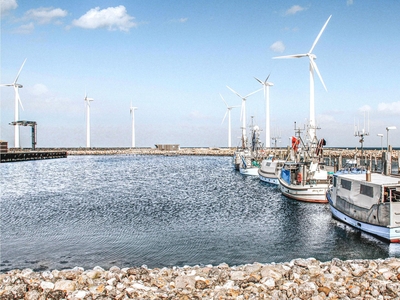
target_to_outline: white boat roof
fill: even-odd
[[[379,185],[399,185],[400,187],[400,177],[389,176],[378,173],[371,173],[371,181],[367,183],[369,183]],[[335,176],[355,181],[362,181],[367,182],[366,179],[366,174],[353,174],[355,173],[343,174],[344,173],[340,174],[334,175]]]

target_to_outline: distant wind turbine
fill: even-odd
[[[315,112],[314,95],[314,69],[321,81],[326,91],[327,90],[323,80],[317,66],[315,62],[316,56],[312,52],[322,34],[326,27],[332,15],[331,15],[325,23],[315,40],[311,48],[308,53],[302,54],[290,55],[284,56],[274,57],[274,59],[279,58],[296,58],[309,57],[310,65],[309,63],[310,79],[310,133],[310,137],[313,142],[316,136]]]
[[[251,95],[256,93],[257,92],[263,90],[261,89],[257,90],[243,97],[238,93],[228,86],[226,87],[229,89],[238,96],[242,99],[241,111],[242,129],[242,147],[245,148],[246,146],[246,142],[247,138],[246,133],[246,116],[245,105],[247,97],[248,97]]]
[[[90,148],[90,101],[94,101],[94,99],[92,98],[88,98],[85,91],[85,95],[84,100],[86,103],[86,147],[89,148]]]
[[[220,96],[222,100],[225,104],[227,108],[227,109],[221,124],[223,123],[227,115],[228,115],[228,147],[231,148],[231,110],[234,108],[239,107],[241,106],[228,106],[227,102],[226,102],[221,94],[220,95]]]
[[[132,143],[131,147],[134,148],[135,146],[135,126],[134,111],[138,109],[137,107],[133,107],[131,101],[130,112],[130,113],[132,117]]]
[[[274,83],[268,82],[270,75],[270,73],[264,82],[256,78],[255,79],[260,83],[263,85],[264,92],[264,96],[266,100],[266,135],[265,146],[266,148],[270,148],[270,142],[271,138],[270,133],[270,111],[269,92],[269,87],[274,85],[272,84]]]
[[[13,83],[9,84],[3,84],[0,86],[13,86],[14,88],[15,93],[14,112],[14,120],[15,122],[19,121],[19,107],[18,102],[23,110],[23,106],[19,95],[19,88],[23,87],[24,86],[18,83],[17,83],[19,76],[25,63],[27,59],[25,59],[19,70],[15,79]],[[14,125],[14,147],[19,149],[20,145],[19,125]]]

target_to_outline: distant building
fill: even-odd
[[[0,153],[7,153],[8,151],[8,142],[0,140]]]
[[[172,151],[176,151],[180,150],[180,145],[178,144],[157,144],[155,145],[158,150]]]

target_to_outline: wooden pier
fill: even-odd
[[[45,152],[39,151],[19,151],[17,152],[8,152],[0,153],[1,163],[12,162],[24,161],[41,160],[47,159],[66,158],[67,156],[67,152],[65,151],[43,151]]]

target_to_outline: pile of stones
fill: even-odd
[[[311,259],[297,259],[284,263],[261,264],[257,263],[230,267],[226,264],[203,266],[163,268],[150,269],[145,266],[134,268],[111,267],[108,271],[98,266],[88,271],[78,267],[72,269],[35,272],[30,269],[14,270],[0,275],[0,299],[164,299],[315,299],[400,299],[400,259],[392,258],[373,260],[352,260],[344,261],[337,259],[327,262]]]

